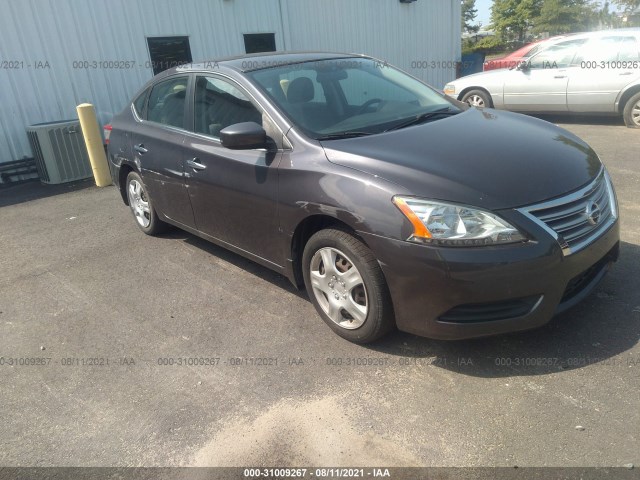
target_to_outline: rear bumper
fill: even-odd
[[[486,336],[535,328],[544,325],[556,314],[569,308],[584,299],[601,280],[612,262],[617,260],[619,244],[619,220],[610,229],[584,250],[564,257],[559,246],[553,239],[511,246],[472,248],[466,249],[429,247],[367,234],[361,234],[379,260],[388,283],[393,302],[397,325],[400,330],[431,338],[453,340]]]

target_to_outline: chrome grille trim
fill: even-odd
[[[559,243],[565,256],[575,253],[585,248],[607,231],[617,221],[618,213],[616,199],[610,177],[603,167],[595,180],[587,186],[575,192],[560,198],[538,204],[517,209],[521,213],[539,225],[553,237]],[[595,205],[599,208],[598,221],[593,225],[593,218],[589,219],[589,209]]]

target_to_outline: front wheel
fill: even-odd
[[[376,259],[366,245],[352,235],[342,230],[328,229],[315,233],[306,244],[303,255],[303,269],[305,284],[309,297],[322,318],[332,330],[345,339],[357,343],[367,343],[377,340],[393,329],[394,325],[392,305],[383,273]]]
[[[137,172],[131,171],[128,175],[126,181],[126,190],[129,205],[138,225],[143,232],[149,235],[154,235],[161,233],[167,229],[168,225],[159,219],[140,176]]]
[[[640,128],[640,92],[638,92],[628,100],[625,106],[623,114],[624,120],[627,127],[636,129]]]
[[[472,106],[480,108],[488,108],[492,107],[492,103],[490,95],[486,92],[482,90],[472,90],[463,95],[462,101]]]

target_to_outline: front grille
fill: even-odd
[[[507,300],[499,302],[461,305],[453,308],[438,318],[439,321],[450,323],[472,323],[511,319],[524,316],[530,313],[540,302],[541,296],[530,297]]]
[[[586,247],[610,228],[617,218],[617,209],[615,203],[615,197],[611,183],[606,173],[603,169],[596,179],[588,186],[579,191],[559,199],[541,204],[521,209],[521,211],[541,223],[558,241],[562,247],[565,255],[573,254]]]

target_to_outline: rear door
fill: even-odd
[[[578,49],[585,41],[584,39],[575,39],[557,43],[531,57],[527,62],[528,68],[520,70],[512,70],[504,85],[504,101],[506,109],[520,111],[533,111],[562,112],[568,110],[567,101],[567,89],[571,66]]]
[[[207,235],[273,263],[282,255],[272,240],[277,234],[277,189],[278,175],[277,166],[280,156],[277,147],[282,135],[269,118],[241,86],[226,77],[202,74],[196,76],[193,109],[193,131],[186,136],[185,149],[186,180],[195,218],[197,229]],[[219,139],[220,132],[223,128],[240,122],[255,122],[264,126],[268,136],[274,137],[274,149],[231,150],[222,146]]]
[[[568,107],[571,112],[615,112],[615,103],[620,91],[632,81],[640,79],[640,46],[635,36],[619,34],[612,35],[591,40],[582,47],[574,62],[568,86]]]
[[[136,124],[132,137],[134,154],[141,168],[141,175],[156,209],[161,213],[175,222],[193,228],[195,224],[185,182],[183,145],[185,138],[186,99],[189,82],[189,75],[173,76],[154,85],[147,99],[146,118]]]

